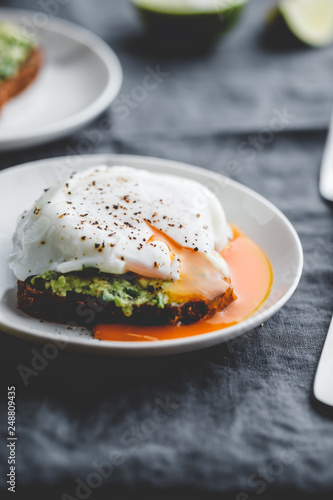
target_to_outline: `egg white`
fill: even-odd
[[[73,174],[69,179],[47,190],[19,220],[13,239],[14,245],[9,265],[18,279],[25,280],[28,276],[41,274],[47,270],[53,270],[62,273],[81,270],[86,267],[95,267],[104,272],[114,274],[133,272],[148,277],[176,281],[180,278],[180,259],[174,257],[165,241],[151,240],[153,233],[151,226],[159,230],[183,247],[188,247],[203,253],[225,277],[229,276],[228,266],[219,253],[225,247],[231,235],[222,205],[214,194],[202,185],[192,180],[165,174],[159,174],[129,167],[117,166],[109,167],[102,165]]]

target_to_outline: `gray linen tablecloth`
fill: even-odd
[[[31,366],[32,358],[43,349],[0,333],[0,366],[2,383],[0,428],[6,434],[6,386],[17,385],[17,491],[25,498],[121,498],[133,495],[142,498],[182,497],[229,498],[240,500],[287,497],[298,498],[329,498],[333,491],[333,422],[331,417],[321,414],[311,400],[313,379],[333,309],[332,288],[333,225],[331,208],[321,200],[317,190],[318,170],[326,137],[333,91],[333,48],[303,49],[288,52],[274,51],[263,45],[261,35],[262,20],[270,2],[259,0],[250,2],[238,26],[208,54],[180,57],[159,54],[140,43],[141,24],[127,1],[106,0],[64,1],[58,0],[58,15],[84,25],[102,37],[119,55],[124,71],[124,83],[118,99],[105,114],[83,130],[65,139],[40,147],[0,154],[0,169],[40,158],[83,153],[88,135],[97,130],[102,118],[111,118],[113,127],[90,140],[85,152],[151,155],[183,161],[225,174],[254,189],[274,203],[291,221],[300,235],[305,255],[304,273],[297,291],[284,308],[262,326],[241,337],[232,347],[223,345],[195,353],[159,359],[108,359],[62,352],[25,386],[17,371],[17,365]],[[158,85],[131,108],[123,102],[142,84],[148,68],[164,72]],[[0,452],[2,470],[7,471],[7,450],[3,441]],[[3,6],[27,8],[23,0],[2,1]],[[29,1],[29,8],[39,10],[49,2]]]

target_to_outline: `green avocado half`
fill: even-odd
[[[153,41],[180,47],[178,48],[201,46],[208,46],[212,44],[222,35],[231,29],[238,20],[245,5],[248,0],[132,0],[140,15]]]

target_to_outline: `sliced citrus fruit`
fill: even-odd
[[[269,13],[268,24],[271,42],[274,36],[276,44],[280,45],[287,44],[294,39],[311,46],[318,46],[325,45],[333,41],[333,0],[281,0],[277,6]]]

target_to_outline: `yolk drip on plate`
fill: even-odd
[[[231,283],[238,298],[222,311],[217,313],[211,318],[187,325],[141,326],[124,324],[96,325],[93,332],[96,339],[115,341],[155,341],[182,338],[211,332],[232,326],[244,320],[253,314],[263,303],[269,295],[273,279],[273,272],[269,261],[266,255],[260,247],[235,227],[233,226],[234,238],[221,253],[229,266]]]

